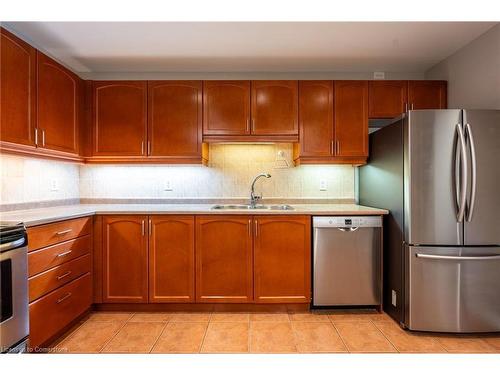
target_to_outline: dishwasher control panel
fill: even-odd
[[[348,216],[350,217],[342,216],[335,216],[331,217],[313,217],[313,227],[342,227],[346,228],[363,227],[382,227],[382,218],[379,216]]]

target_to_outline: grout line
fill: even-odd
[[[129,321],[133,316],[135,314],[132,314],[128,319],[121,322],[122,323],[118,330],[117,331],[111,338],[106,341],[105,342],[99,351],[99,353],[103,353],[104,348],[120,333],[123,328]]]
[[[151,347],[148,353],[151,353],[154,348],[158,342],[163,333],[169,324],[169,321],[166,321],[163,328]]]
[[[396,351],[397,353],[401,353],[398,348],[397,348],[395,344],[393,344],[391,340],[383,333],[381,329],[379,329],[375,323],[370,319],[370,322],[384,337],[391,345]]]
[[[206,323],[206,326],[204,334],[199,348],[198,353],[201,353],[201,351],[203,347],[204,342],[207,334],[210,322],[210,320],[209,318],[209,322]]]
[[[337,333],[342,342],[344,346],[347,351],[347,353],[351,353],[351,352],[343,337],[340,333],[338,329],[332,320],[329,317],[329,321],[332,325]]]

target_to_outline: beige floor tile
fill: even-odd
[[[99,321],[103,322],[104,321],[108,322],[113,321],[119,321],[124,322],[129,320],[133,315],[133,313],[110,312],[94,312],[88,317],[87,321]]]
[[[171,315],[170,320],[172,322],[203,322],[207,323],[210,319],[211,313],[175,313]]]
[[[455,335],[440,335],[436,337],[437,341],[449,352],[456,353],[486,353],[495,351],[495,347],[489,344],[484,338],[472,335],[463,335],[457,334]]]
[[[123,325],[123,322],[107,322],[89,321],[86,322],[68,337],[57,345],[58,351],[70,353],[98,353],[108,341],[112,339]]]
[[[213,313],[210,318],[210,322],[249,322],[249,313]]]
[[[290,353],[297,352],[293,331],[290,323],[288,322],[257,321],[250,324],[250,352],[257,353]]]
[[[250,321],[259,322],[288,322],[290,321],[289,317],[287,313],[254,313],[250,314]]]
[[[489,336],[482,339],[491,346],[493,347],[496,352],[500,352],[500,336]]]
[[[359,310],[348,311],[340,310],[342,311],[328,313],[330,320],[335,323],[336,322],[364,321],[367,322],[372,321],[373,316],[379,316],[380,314],[375,311],[357,311]]]
[[[120,330],[116,336],[104,347],[103,352],[122,353],[147,353],[150,351],[166,325],[165,323],[155,322],[127,322]]]
[[[347,350],[340,337],[333,326],[329,321],[325,322],[307,322],[301,321],[299,322],[293,322],[292,326],[299,352],[307,353],[310,352],[346,352]]]
[[[215,322],[217,323],[210,322],[203,343],[201,352],[208,353],[243,353],[248,352],[248,345],[249,323],[233,322]]]
[[[410,332],[399,327],[397,323],[385,321],[378,321],[374,323],[376,326],[396,348],[399,352],[418,353],[416,352],[427,353],[434,353],[447,352],[438,342],[435,338],[429,335],[421,333]]]
[[[174,322],[170,321],[153,348],[152,353],[199,353],[207,327],[207,323],[203,322]]]
[[[330,322],[329,318],[327,314],[315,313],[291,313],[289,315],[289,319],[292,321],[315,322]]]
[[[370,318],[373,322],[393,322],[397,324],[394,319],[391,318],[388,314],[384,313],[376,313],[372,314],[368,314]]]
[[[132,322],[165,322],[169,321],[172,315],[173,314],[165,313],[135,313],[129,321]]]
[[[367,322],[363,321],[344,321],[342,322],[337,322],[334,324],[350,352],[395,352],[396,350],[392,345],[376,327],[371,321]]]

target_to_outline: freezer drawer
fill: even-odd
[[[474,248],[456,247],[418,247],[408,246],[405,250],[408,256],[407,289],[407,301],[408,306],[405,324],[412,330],[443,332],[491,332],[500,331],[500,247],[478,247]]]

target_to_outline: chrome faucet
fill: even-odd
[[[262,198],[262,196],[256,195],[254,186],[256,182],[260,177],[264,177],[269,178],[271,177],[271,175],[267,173],[263,173],[258,175],[253,179],[253,181],[251,185],[250,202],[250,206],[253,207],[255,207],[257,202]]]

